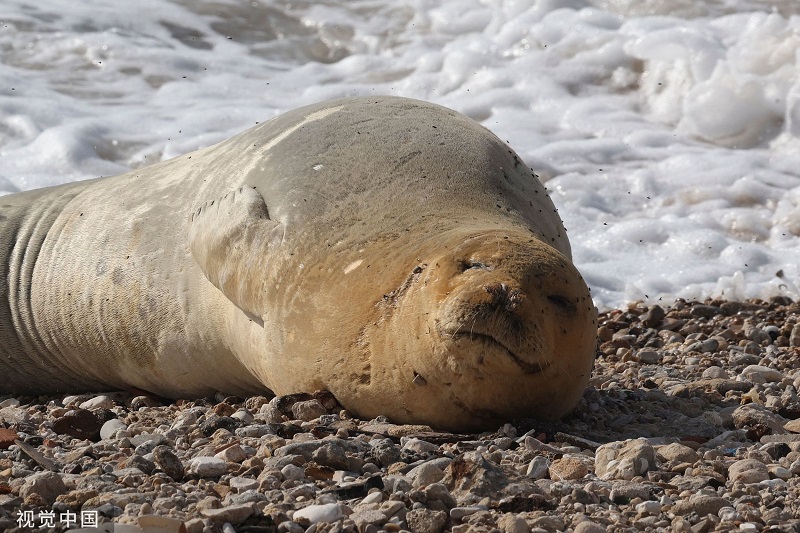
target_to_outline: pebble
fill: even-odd
[[[607,529],[603,526],[595,522],[587,520],[579,523],[573,529],[574,533],[606,533]]]
[[[255,510],[251,504],[241,504],[239,505],[232,505],[216,509],[202,509],[200,513],[203,517],[208,518],[215,522],[229,523],[236,527],[254,514]]]
[[[440,447],[436,445],[418,438],[405,438],[401,449],[404,450],[414,452],[420,454],[431,454],[437,452]]]
[[[413,481],[412,486],[416,488],[438,482],[444,478],[444,471],[436,465],[426,462],[409,472],[409,476]]]
[[[113,437],[117,431],[127,429],[127,425],[123,422],[116,418],[107,421],[101,426],[100,433],[100,438],[104,440]]]
[[[307,520],[311,525],[319,522],[334,523],[345,516],[341,504],[337,503],[329,503],[327,504],[311,505],[296,511],[293,516],[295,521],[303,520]]]
[[[121,393],[35,399],[23,397],[0,400],[0,435],[11,431],[20,444],[0,440],[0,530],[13,530],[20,509],[98,509],[103,521],[116,520],[119,528],[139,526],[191,533],[275,530],[296,533],[377,533],[381,531],[536,532],[662,531],[764,530],[777,525],[788,530],[800,528],[800,377],[790,333],[800,329],[800,305],[783,302],[707,302],[704,309],[689,301],[659,309],[634,303],[628,309],[600,313],[601,345],[589,387],[574,414],[563,421],[499,426],[495,432],[456,436],[425,427],[359,420],[318,396],[241,399],[220,395],[213,401],[190,399],[173,403]],[[297,418],[293,407],[314,397],[313,407]],[[86,403],[101,396],[112,399],[111,410]]]
[[[664,461],[670,461],[678,463],[688,463],[693,464],[701,459],[699,455],[693,448],[677,443],[672,443],[664,446],[661,446],[656,449],[657,455],[661,457]]]
[[[526,470],[526,475],[534,479],[544,479],[549,473],[550,462],[545,456],[535,456],[530,462]]]
[[[548,471],[551,479],[555,481],[574,480],[580,479],[584,477],[589,473],[589,469],[583,461],[573,457],[566,457],[554,460],[551,464]]]
[[[90,410],[95,409],[110,409],[114,407],[114,401],[109,397],[104,395],[100,395],[85,401],[78,406],[82,409]]]
[[[219,477],[227,473],[227,462],[217,457],[194,457],[189,464],[189,472],[203,478],[214,478]]]
[[[443,530],[447,520],[447,515],[444,511],[438,510],[423,509],[410,510],[406,516],[406,521],[412,533],[439,533]]]
[[[319,418],[319,417],[327,414],[327,410],[325,408],[318,400],[314,399],[315,400],[302,401],[294,403],[291,409],[293,414],[298,420],[309,421]]]
[[[595,473],[602,479],[623,479],[630,480],[637,476],[641,476],[656,466],[654,449],[644,438],[624,441],[613,442],[599,446],[595,453]]]
[[[384,513],[378,510],[362,510],[354,513],[349,517],[362,532],[367,525],[373,525],[377,527],[381,526],[388,520]]]
[[[228,483],[230,487],[240,493],[258,488],[259,484],[257,480],[249,478],[236,476],[238,477],[233,477],[228,480]]]
[[[321,465],[330,467],[336,470],[349,470],[349,459],[343,446],[337,442],[328,442],[315,450],[312,454],[312,460]]]
[[[7,449],[14,444],[14,441],[20,438],[18,433],[12,429],[0,427],[0,450]]]
[[[749,484],[758,483],[769,479],[769,470],[765,464],[755,459],[745,459],[734,462],[728,469],[728,476],[731,481]]]
[[[775,369],[759,365],[749,365],[742,370],[741,374],[745,379],[755,383],[759,383],[780,382],[784,377],[783,373]]]
[[[729,506],[729,502],[723,498],[703,494],[699,494],[690,497],[688,500],[684,500],[677,503],[672,507],[671,512],[677,515],[685,515],[694,512],[701,516],[705,516],[710,514],[717,515],[722,508]]]
[[[488,511],[489,507],[482,505],[474,505],[476,506],[455,507],[451,509],[449,513],[451,518],[455,520],[462,520],[463,518],[482,511]]]
[[[530,533],[530,528],[525,520],[520,516],[509,513],[502,516],[497,523],[498,528],[505,533]]]
[[[647,349],[642,349],[637,352],[637,357],[640,362],[644,364],[658,364],[661,360],[663,354],[655,350]]]
[[[27,498],[34,494],[38,495],[48,507],[53,505],[57,497],[68,492],[61,475],[55,472],[41,472],[27,476],[22,486],[19,490],[19,493],[22,498]]]
[[[215,457],[221,459],[226,462],[240,463],[246,459],[248,455],[246,451],[238,444],[234,444],[215,454]]]

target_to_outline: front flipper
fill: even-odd
[[[253,317],[262,317],[261,295],[266,277],[265,273],[270,237],[278,223],[270,219],[268,209],[262,197],[253,186],[247,186],[238,189],[217,200],[206,202],[191,214],[189,240],[191,252],[207,279],[238,307]]]

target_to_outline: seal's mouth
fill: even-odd
[[[454,341],[465,339],[470,341],[477,342],[485,346],[490,346],[502,352],[519,366],[527,374],[539,374],[544,372],[551,365],[548,363],[533,363],[526,361],[521,358],[508,346],[490,334],[471,331],[473,332],[456,332],[447,336]]]

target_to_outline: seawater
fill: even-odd
[[[446,0],[264,1],[142,0],[135,2],[5,0],[0,8],[0,191],[5,193],[120,173],[215,143],[286,110],[328,98],[385,93],[420,98],[448,106],[475,118],[508,142],[544,180],[568,229],[575,259],[601,310],[635,301],[671,303],[677,298],[768,298],[779,294],[800,299],[800,68],[800,3],[747,0]]]

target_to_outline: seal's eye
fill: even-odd
[[[565,296],[561,295],[548,295],[547,297],[548,301],[554,305],[557,309],[563,313],[570,314],[574,314],[576,311],[576,307],[574,303],[570,301],[570,299]]]
[[[461,272],[465,272],[472,269],[486,270],[489,271],[494,269],[491,266],[484,263],[477,261],[469,260],[465,260],[460,262],[460,268]]]

